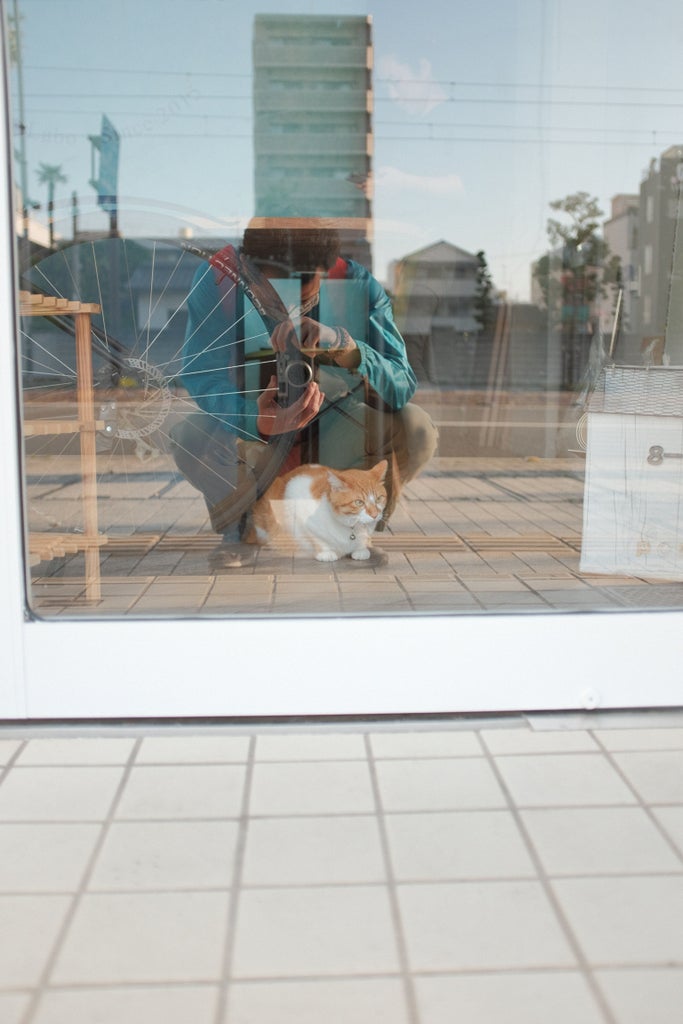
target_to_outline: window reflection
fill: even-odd
[[[19,0],[7,10],[15,189],[21,378],[30,607],[39,615],[138,615],[530,611],[680,606],[683,562],[678,528],[683,447],[679,411],[683,302],[680,232],[683,149],[676,118],[680,70],[674,43],[683,15],[665,0],[661,19],[645,26],[634,2],[614,13],[520,0],[502,5],[493,25],[482,11],[447,13],[435,2],[417,12],[406,4],[317,4],[315,16],[296,7],[274,15],[213,0],[170,5],[146,0],[132,24],[81,0]],[[306,514],[324,519],[325,544],[302,525]],[[92,37],[110,40],[106,62],[86,44]],[[645,44],[662,56],[655,69],[639,60]],[[367,516],[334,509],[341,492]],[[370,472],[386,463],[378,478],[336,478],[333,473]],[[315,232],[335,241],[325,257],[311,241]],[[313,463],[328,466],[331,477],[303,470]]]

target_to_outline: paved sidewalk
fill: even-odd
[[[216,576],[210,568],[210,555],[219,541],[210,530],[203,501],[163,457],[153,471],[144,463],[113,464],[99,483],[99,518],[108,541],[102,550],[102,600],[86,601],[83,554],[71,554],[33,567],[33,608],[39,615],[210,615],[446,613],[575,611],[683,607],[683,584],[619,576],[590,575],[579,572],[584,464],[580,459],[438,458],[404,492],[388,531],[377,535],[376,548],[386,556],[386,564],[374,569],[347,559],[331,564],[281,556],[259,549],[254,566]],[[29,512],[34,530],[51,523],[56,532],[79,522],[79,483],[67,474],[64,456],[60,457],[61,476],[50,476],[50,459],[29,459]]]
[[[681,1018],[683,992],[683,713],[670,711],[315,724],[37,727],[3,726],[0,735],[0,1017],[5,1024],[376,1024],[673,1024]]]

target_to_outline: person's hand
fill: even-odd
[[[257,399],[257,428],[262,437],[267,437],[297,431],[309,424],[318,414],[325,398],[316,381],[310,381],[305,390],[289,407],[281,407],[277,402],[277,378],[272,375],[267,387]]]
[[[307,317],[302,317],[298,323],[300,343],[300,347],[305,350],[328,351],[338,348],[342,345],[341,334],[333,328]]]
[[[356,343],[345,329],[338,327],[331,327],[307,317],[303,317],[298,320],[287,321],[278,325],[273,332],[271,338],[272,347],[277,351],[286,351],[287,347],[291,346],[310,355],[326,354],[341,365],[347,365],[338,358],[343,356],[345,360],[358,349]]]

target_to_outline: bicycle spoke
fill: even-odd
[[[267,445],[252,427],[255,401],[264,389],[257,383],[263,356],[249,357],[270,347],[270,331],[279,316],[276,299],[267,292],[259,310],[247,298],[238,311],[237,284],[228,272],[214,299],[187,332],[179,327],[197,290],[214,271],[207,253],[181,245],[176,255],[173,243],[107,237],[63,247],[26,270],[28,286],[47,295],[97,304],[101,312],[91,316],[94,375],[95,418],[101,426],[97,434],[96,470],[100,529],[105,535],[124,536],[142,531],[162,534],[173,527],[180,505],[171,497],[186,493],[174,489],[185,482],[170,453],[179,443],[169,431],[184,417],[197,412],[197,404],[181,385],[208,373],[200,358],[207,354],[225,381],[203,393],[207,401],[227,405],[221,419],[228,433],[262,450],[258,479],[241,469],[223,476],[203,456],[194,454],[206,474],[220,478],[231,514],[239,517],[253,499],[254,486],[266,487],[291,445],[290,436],[280,436]],[[25,400],[32,414],[49,422],[75,420],[77,397],[74,321],[56,311],[22,331]],[[42,437],[37,429],[27,440],[30,510],[38,531],[77,532],[80,528],[80,458],[77,434]],[[208,513],[198,492],[187,498],[197,530],[208,526]],[[258,277],[252,269],[246,292],[257,297]],[[226,317],[218,332],[213,326],[222,307]],[[69,573],[67,565],[56,564],[52,571]],[[102,558],[116,558],[103,547]],[[211,331],[208,342],[198,340]],[[246,382],[237,383],[246,370]]]

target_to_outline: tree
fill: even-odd
[[[580,248],[585,245],[594,245],[600,242],[597,236],[600,228],[600,218],[604,215],[598,204],[597,200],[586,192],[580,191],[564,198],[550,203],[551,209],[561,211],[569,217],[569,224],[564,223],[552,218],[547,221],[547,229],[551,244],[557,245],[563,244]]]
[[[61,165],[55,165],[40,163],[37,172],[39,183],[47,185],[48,197],[47,209],[48,213],[49,242],[50,248],[54,248],[54,197],[56,184],[66,182],[67,178],[62,172]]]
[[[476,254],[478,264],[476,278],[476,288],[474,302],[474,318],[480,326],[483,334],[491,327],[495,317],[495,306],[493,298],[494,287],[484,251],[480,250]]]
[[[573,388],[579,381],[587,362],[591,339],[595,331],[596,300],[606,293],[606,285],[617,283],[620,267],[619,257],[611,255],[607,244],[600,234],[600,219],[603,215],[596,198],[582,190],[550,203],[551,209],[563,215],[562,219],[548,218],[547,231],[553,252],[540,258],[533,270],[539,284],[554,327],[559,331],[562,349],[562,385]]]

